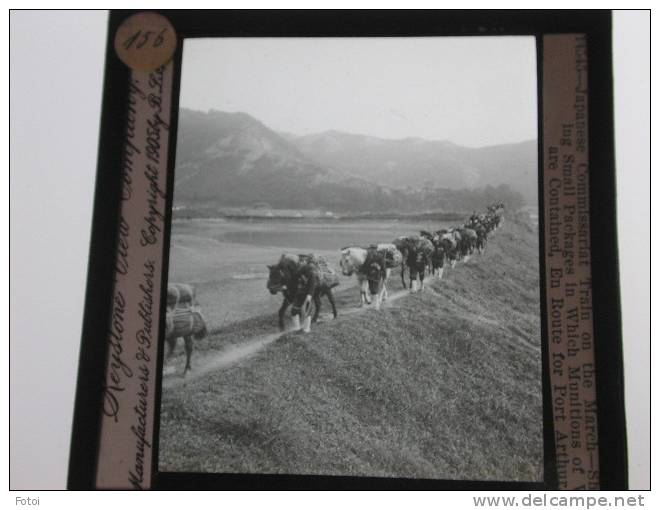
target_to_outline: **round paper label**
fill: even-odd
[[[173,57],[177,42],[176,33],[171,23],[162,15],[151,12],[142,12],[129,17],[121,24],[116,33],[114,43],[118,57],[128,66],[132,69],[140,71],[152,71],[167,63]]]

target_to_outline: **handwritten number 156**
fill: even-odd
[[[134,46],[137,49],[141,49],[151,41],[151,48],[159,48],[164,43],[164,34],[167,30],[167,28],[163,28],[159,33],[152,31],[145,31],[139,30],[124,41],[123,46],[127,50]]]

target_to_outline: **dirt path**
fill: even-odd
[[[197,366],[184,377],[178,374],[172,374],[173,367],[164,368],[162,388],[173,388],[194,381],[211,372],[230,366],[255,354],[284,335],[292,331],[291,329],[284,332],[279,331],[253,337],[239,345],[230,347],[222,351],[199,360]],[[408,289],[390,293],[388,299],[380,306],[387,308],[400,299],[410,294]],[[370,306],[343,308],[338,318],[363,313],[369,309],[373,309],[373,305]],[[427,277],[426,282],[430,283],[435,278]]]
[[[184,377],[180,375],[168,375],[164,369],[163,388],[172,388],[195,380],[211,372],[224,368],[244,359],[254,354],[276,340],[285,333],[279,332],[254,337],[245,342],[240,345],[228,348],[214,355],[205,357],[195,368]]]

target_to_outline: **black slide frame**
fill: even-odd
[[[539,143],[539,217],[542,307],[544,434],[545,479],[542,483],[469,481],[290,475],[179,473],[158,472],[158,429],[161,373],[158,373],[152,486],[156,489],[366,489],[536,490],[556,488],[555,464],[545,309],[543,186],[542,75],[542,35],[556,33],[586,33],[588,44],[588,67],[590,203],[594,326],[601,489],[611,490],[628,488],[616,220],[611,27],[611,11],[389,11],[254,11],[232,10],[228,11],[160,11],[174,26],[180,39],[174,59],[174,80],[168,163],[168,182],[163,284],[167,278],[171,210],[182,49],[181,39],[199,37],[365,37],[517,35],[536,36],[537,48]],[[109,325],[120,198],[120,173],[130,70],[115,55],[113,39],[120,22],[137,11],[112,11],[109,18],[99,149],[85,305],[67,487],[71,489],[94,489],[107,345],[103,340]],[[159,363],[162,367],[163,338],[159,339]],[[161,332],[165,315],[161,312]]]

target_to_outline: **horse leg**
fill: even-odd
[[[281,331],[283,331],[285,327],[284,322],[284,318],[286,310],[290,304],[287,298],[284,298],[283,302],[280,308],[278,313],[279,317],[279,327]]]
[[[373,295],[373,297],[375,301],[375,308],[376,310],[380,310],[380,301],[381,295],[379,290],[377,293]]]
[[[302,320],[301,314],[302,312],[301,307],[299,307],[294,304],[291,311],[292,319],[292,330],[295,331],[299,331],[301,328],[301,318]]]
[[[380,283],[380,288],[376,296],[376,310],[380,310],[381,302],[384,301],[384,294],[386,291],[385,285],[385,281],[383,278]]]
[[[385,278],[383,282],[383,301],[387,300],[389,296],[389,292],[387,287],[387,283],[389,280],[391,275],[392,269],[390,268],[386,268],[385,273]]]
[[[335,318],[337,318],[337,314],[338,316],[336,305],[333,294],[331,289],[326,290],[326,295],[330,303],[332,310],[334,319]]]
[[[166,339],[168,346],[167,356],[166,354],[167,359],[170,359],[174,353],[174,350],[176,346],[176,343],[177,337],[172,337]]]
[[[401,279],[404,290],[405,289],[408,287],[406,287],[405,276],[405,266],[403,262],[402,261],[401,268]]]
[[[310,333],[311,331],[311,315],[307,315],[303,320],[302,332],[306,333]]]
[[[191,370],[191,357],[193,350],[193,337],[189,335],[184,337],[185,345],[186,359],[186,363],[184,371],[184,377],[188,371]]]
[[[425,276],[423,270],[420,274],[420,291],[423,291],[424,289],[424,278]]]
[[[315,292],[313,298],[313,299],[315,306],[315,310],[313,315],[312,322],[316,323],[320,314],[321,304],[320,292]]]
[[[368,280],[364,276],[361,282],[361,294],[362,304],[365,304],[370,305],[371,303],[371,299],[369,295],[369,293]]]
[[[318,292],[316,292],[313,297],[313,299],[315,306],[315,311],[312,318],[312,314],[307,314],[302,320],[302,331],[305,333],[311,333],[311,323],[317,321],[319,313],[320,307],[320,297]]]

